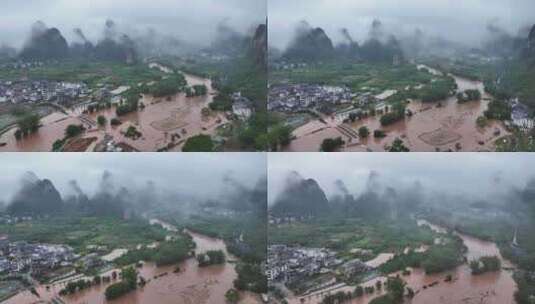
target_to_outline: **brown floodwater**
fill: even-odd
[[[119,117],[123,124],[113,128],[109,123],[112,118],[116,118],[115,108],[108,109],[92,113],[88,116],[95,124],[91,125],[88,121],[79,119],[83,109],[78,107],[69,110],[67,114],[57,112],[45,117],[41,120],[42,126],[37,133],[28,136],[21,140],[16,140],[14,136],[15,128],[11,129],[0,136],[0,143],[6,144],[0,147],[0,151],[51,151],[53,142],[64,137],[65,128],[70,124],[84,124],[88,129],[82,137],[97,137],[100,142],[106,134],[111,135],[116,143],[123,142],[140,151],[156,151],[167,146],[172,143],[171,151],[180,151],[183,144],[188,137],[200,134],[215,134],[217,128],[228,121],[222,112],[212,112],[207,117],[201,114],[202,109],[208,106],[217,92],[212,86],[211,80],[184,73],[188,85],[205,84],[208,89],[208,94],[204,96],[192,97],[187,97],[182,93],[167,97],[157,98],[144,94],[140,101],[145,105],[144,109]],[[132,124],[142,133],[142,137],[135,140],[128,138],[123,135]],[[96,127],[96,118],[100,115],[106,116],[108,123],[105,128]],[[95,145],[91,145],[89,150],[93,149]]]
[[[296,137],[286,149],[286,151],[318,151],[323,139],[341,136],[347,142],[342,151],[384,151],[386,145],[390,145],[396,138],[401,138],[406,146],[412,151],[430,152],[439,149],[443,151],[491,151],[495,150],[494,141],[501,136],[508,134],[503,123],[491,120],[485,128],[477,128],[476,123],[477,118],[482,115],[488,107],[489,99],[493,97],[484,92],[483,82],[470,80],[453,75],[459,90],[476,89],[482,91],[482,100],[459,104],[455,96],[450,97],[440,102],[425,103],[413,99],[406,107],[413,112],[412,117],[408,117],[404,120],[385,127],[380,125],[380,116],[369,117],[348,125],[355,131],[362,126],[366,126],[372,131],[380,128],[386,132],[386,138],[376,139],[371,136],[365,140],[353,139],[338,131],[335,127],[341,122],[332,117],[326,118],[326,125],[315,120],[296,129],[293,133]]]
[[[512,272],[509,268],[514,266],[502,257],[495,243],[485,241],[456,232],[462,239],[468,250],[466,254],[468,261],[484,256],[497,255],[502,261],[502,266],[508,268],[500,271],[487,273],[480,275],[472,275],[467,262],[450,271],[429,275],[419,268],[411,269],[411,275],[401,277],[416,293],[413,299],[406,299],[404,303],[417,304],[428,304],[432,303],[443,304],[514,304],[514,294],[517,288],[512,276]],[[319,304],[324,297],[329,293],[333,294],[340,291],[352,292],[356,286],[345,286],[339,287],[327,288],[302,297],[292,297],[288,299],[288,303],[295,304],[305,303],[310,304]],[[358,304],[366,304],[385,292],[381,291],[355,299],[347,303]],[[418,225],[427,225],[439,233],[445,233],[446,229],[437,225],[432,224],[426,221],[420,220]],[[384,283],[387,277],[379,277],[361,284],[363,286],[374,286],[379,279]],[[450,283],[444,281],[447,275],[451,275],[453,279]],[[436,282],[439,284],[424,289],[424,286],[428,286]]]
[[[146,285],[113,301],[106,301],[104,291],[109,284],[102,284],[77,293],[73,295],[60,297],[65,303],[91,303],[123,304],[150,303],[173,304],[177,303],[192,304],[217,304],[224,303],[224,295],[233,286],[233,282],[237,277],[234,264],[237,259],[233,256],[228,254],[225,244],[222,240],[205,236],[201,234],[186,230],[196,244],[195,252],[200,253],[210,250],[223,250],[227,256],[228,262],[224,264],[205,267],[199,267],[195,258],[190,258],[179,264],[180,272],[174,273],[176,265],[158,267],[153,263],[144,263],[142,267],[137,269],[139,275],[148,280]],[[12,304],[46,303],[57,296],[66,283],[51,284],[49,290],[44,286],[38,286],[36,289],[41,298],[36,297],[27,290],[9,299],[4,303]],[[254,293],[242,292],[240,303],[249,304],[261,303],[260,298]],[[157,220],[151,220],[151,222],[160,224],[170,231],[177,231],[174,226]],[[101,275],[110,275],[114,271],[121,272],[117,269],[112,269]]]

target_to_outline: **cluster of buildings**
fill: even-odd
[[[71,266],[79,257],[70,246],[64,245],[41,244],[41,243],[32,244],[24,241],[16,242],[9,242],[6,236],[0,236],[0,274],[5,273],[19,273],[25,271],[29,271],[33,274],[40,274],[55,268]]]
[[[350,104],[359,95],[356,93],[352,93],[348,87],[328,86],[324,85],[306,84],[283,84],[270,87],[268,99],[268,111],[292,112],[296,112],[318,107],[345,104]]]
[[[9,81],[4,81],[0,80],[0,103],[9,102],[14,104],[25,103],[54,102],[60,104],[69,104],[80,98],[88,97],[91,92],[85,83],[80,83],[62,82],[43,80],[31,80]]]
[[[40,61],[31,61],[27,62],[23,61],[12,61],[0,64],[0,68],[5,69],[14,69],[12,70],[24,69],[35,68],[44,66],[44,62]]]
[[[246,97],[242,96],[241,92],[236,92],[231,95],[232,103],[232,110],[233,114],[241,120],[247,120],[253,113],[253,105],[251,101]]]
[[[270,213],[268,215],[268,221],[269,225],[279,225],[296,223],[305,222],[314,218],[314,216],[310,215],[292,215],[276,216]]]
[[[268,245],[268,254],[266,271],[266,275],[269,281],[278,281],[290,283],[305,280],[309,277],[317,274],[330,272],[332,268],[340,265],[344,262],[336,257],[335,252],[325,248],[294,247],[281,244]]]
[[[513,125],[530,130],[535,127],[535,121],[531,117],[529,108],[524,104],[520,102],[519,98],[513,98],[507,101],[511,107],[512,112],[511,113],[511,117]]]
[[[309,280],[320,274],[331,274],[333,279],[326,282],[325,284],[330,285],[337,284],[338,278],[342,277],[350,280],[356,276],[370,272],[376,269],[358,259],[344,260],[337,258],[336,252],[326,248],[312,248],[296,246],[289,246],[281,244],[268,245],[267,263],[265,272],[269,282],[276,282],[288,285],[306,285]]]
[[[270,63],[270,67],[271,69],[280,70],[289,70],[301,68],[305,68],[309,65],[306,63],[302,63],[304,62],[298,63],[281,60],[276,62]]]

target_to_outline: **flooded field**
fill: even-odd
[[[193,304],[219,304],[228,290],[233,287],[233,282],[237,277],[234,264],[236,258],[228,254],[226,246],[222,240],[208,237],[191,231],[186,231],[197,245],[195,251],[199,253],[209,250],[223,250],[227,256],[228,262],[223,265],[217,265],[206,267],[199,267],[195,258],[190,258],[180,264],[162,267],[157,267],[152,263],[144,263],[142,267],[137,269],[138,273],[148,281],[146,285],[116,300],[106,301],[104,295],[104,291],[109,284],[101,284],[70,296],[60,297],[66,303],[111,303],[115,304],[138,303],[153,303],[172,304],[176,303]],[[6,303],[11,304],[45,303],[57,297],[60,290],[67,284],[63,282],[50,285],[48,289],[44,286],[39,286],[36,290],[40,294],[40,298],[27,291],[10,298]],[[247,304],[261,303],[259,297],[251,293],[241,293],[241,303]],[[151,220],[152,224],[160,224],[165,228],[173,232],[178,230],[173,226],[157,220]],[[104,275],[110,275],[114,271],[121,271],[117,269],[108,270]],[[176,265],[181,270],[175,273]]]
[[[513,295],[517,288],[512,276],[512,271],[503,269],[497,272],[491,272],[476,276],[472,275],[468,264],[464,263],[453,270],[436,274],[428,275],[421,269],[411,269],[411,274],[407,276],[402,276],[408,287],[412,288],[416,294],[414,298],[405,303],[418,304],[427,304],[431,303],[444,304],[474,304],[478,303],[493,304],[515,304]],[[512,267],[511,263],[502,257],[495,243],[480,240],[467,235],[457,233],[462,239],[468,250],[466,254],[468,261],[484,256],[496,255],[502,260],[502,267]],[[289,303],[296,304],[304,303],[319,304],[324,296],[330,293],[335,293],[339,291],[353,292],[355,286],[344,285],[325,289],[302,297],[293,297],[288,300]],[[347,303],[358,304],[366,304],[382,293],[377,292],[371,295],[366,295]],[[439,233],[445,233],[447,229],[424,221],[419,221],[419,225],[427,225]],[[386,277],[379,277],[361,284],[363,286],[374,286],[377,280],[386,281]],[[451,275],[453,279],[451,282],[445,282],[446,275]],[[378,259],[384,260],[384,255]]]
[[[218,127],[226,123],[227,119],[223,113],[212,112],[208,115],[202,115],[202,109],[208,107],[217,92],[212,88],[211,80],[184,73],[188,85],[205,84],[208,89],[208,94],[204,96],[192,97],[187,98],[183,92],[172,96],[157,98],[146,94],[140,100],[146,108],[118,117],[124,123],[115,127],[109,124],[112,118],[116,118],[115,107],[83,116],[84,107],[77,107],[67,110],[67,114],[56,112],[43,118],[41,122],[42,126],[37,132],[17,141],[14,135],[16,128],[11,129],[0,136],[0,151],[51,151],[54,142],[64,137],[66,127],[70,124],[83,124],[87,129],[82,138],[96,137],[98,143],[105,138],[111,139],[116,143],[124,143],[140,151],[156,151],[163,148],[173,151],[179,151],[187,138],[199,134],[215,134]],[[139,138],[134,140],[125,136],[126,130],[133,125],[143,135]],[[105,116],[108,122],[105,128],[97,127],[96,120],[99,115]],[[97,143],[93,143],[86,148],[87,151],[92,151]]]
[[[491,96],[485,93],[483,83],[479,81],[473,81],[460,77],[454,76],[459,90],[474,89],[480,90],[482,94],[482,100],[459,104],[454,96],[440,102],[424,103],[416,100],[410,101],[406,108],[414,114],[404,120],[385,127],[381,126],[379,116],[366,118],[347,125],[347,126],[356,131],[363,126],[367,126],[373,135],[373,130],[382,129],[387,133],[385,138],[377,139],[372,136],[361,140],[349,137],[346,132],[341,132],[335,127],[342,123],[331,117],[325,119],[325,123],[314,120],[296,129],[293,133],[296,137],[286,149],[286,151],[318,151],[323,139],[341,136],[347,142],[342,151],[372,151],[379,152],[385,150],[385,145],[391,144],[395,138],[401,138],[406,146],[412,151],[432,152],[437,150],[446,151],[495,151],[494,140],[508,133],[500,121],[492,121],[484,128],[478,128],[476,124],[477,117],[482,116],[489,104]],[[438,71],[430,69],[434,72]]]

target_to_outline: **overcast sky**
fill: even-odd
[[[284,47],[293,35],[295,26],[300,20],[306,20],[314,27],[319,26],[325,29],[335,41],[340,37],[339,32],[340,28],[347,27],[357,41],[362,41],[366,36],[369,30],[369,26],[375,18],[381,20],[386,28],[395,33],[413,33],[416,28],[420,28],[425,34],[430,35],[442,34],[451,40],[464,43],[474,40],[480,40],[485,33],[486,25],[491,21],[516,33],[520,27],[535,24],[535,1],[531,0],[414,0],[269,0],[269,21],[270,43],[277,47]]]
[[[41,179],[47,178],[51,180],[61,193],[65,194],[69,189],[68,182],[73,179],[77,180],[83,191],[92,194],[96,189],[104,170],[109,170],[117,186],[143,186],[148,181],[153,181],[157,189],[174,191],[180,193],[214,196],[220,193],[224,186],[223,179],[229,176],[252,188],[260,178],[266,175],[266,155],[261,153],[105,153],[3,153],[0,159],[0,167],[3,171],[0,175],[0,200],[8,202],[18,188],[21,179],[25,172],[32,171]]]
[[[231,26],[244,32],[260,22],[265,22],[266,12],[266,0],[159,0],[155,1],[139,0],[0,0],[0,43],[8,43],[13,46],[20,47],[25,40],[33,23],[38,20],[42,20],[50,27],[58,27],[67,38],[71,37],[73,28],[80,27],[91,40],[98,39],[106,20],[111,19],[128,32],[135,31],[145,31],[149,26],[161,33],[170,34],[177,37],[199,43],[205,42],[212,39],[218,23],[225,20]]]
[[[524,187],[528,179],[535,176],[535,154],[525,153],[270,153],[268,157],[268,199],[271,204],[284,185],[286,178],[291,171],[296,171],[305,178],[314,178],[329,196],[335,193],[334,182],[338,179],[342,180],[352,194],[357,194],[364,189],[371,171],[378,172],[379,179],[387,185],[395,187],[411,186],[418,181],[426,192],[432,192],[438,191],[449,194],[466,194],[477,197],[487,197],[491,194],[514,185]]]

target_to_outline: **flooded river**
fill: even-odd
[[[67,114],[57,112],[45,117],[41,121],[42,126],[37,133],[28,136],[20,140],[16,140],[14,135],[16,128],[11,129],[0,136],[0,143],[6,144],[0,147],[0,151],[51,151],[54,141],[64,138],[65,128],[70,124],[84,124],[88,131],[82,136],[85,138],[96,137],[98,142],[107,135],[112,136],[115,143],[125,143],[140,151],[153,151],[170,146],[170,151],[180,151],[186,138],[200,134],[215,134],[217,128],[228,121],[222,112],[210,112],[210,115],[204,115],[200,112],[211,103],[216,92],[212,85],[211,80],[184,73],[188,85],[205,84],[208,89],[208,94],[204,96],[192,97],[186,97],[184,93],[180,93],[173,96],[158,98],[145,94],[140,101],[145,105],[144,109],[119,117],[123,124],[113,128],[109,123],[112,118],[116,118],[115,107],[90,114],[88,119],[80,119],[84,107],[76,107],[72,109],[68,109]],[[142,137],[135,140],[128,138],[123,135],[131,124],[142,133]],[[106,116],[108,123],[105,128],[99,128],[96,124],[96,120],[99,115]],[[86,149],[91,151],[94,147],[94,143]]]
[[[439,150],[466,151],[495,151],[494,140],[508,133],[502,123],[498,121],[492,121],[484,128],[477,128],[476,123],[477,118],[482,115],[488,107],[489,99],[493,97],[484,92],[484,83],[452,75],[458,86],[458,90],[477,89],[482,92],[482,100],[459,104],[455,95],[439,102],[424,103],[416,100],[411,101],[406,107],[415,115],[383,128],[380,123],[380,116],[365,118],[347,126],[356,131],[362,126],[367,126],[373,135],[373,130],[382,129],[387,133],[386,138],[376,139],[371,135],[366,139],[353,139],[342,133],[335,127],[341,123],[332,117],[326,118],[326,124],[314,120],[295,130],[294,134],[297,138],[285,149],[289,151],[318,151],[323,139],[341,136],[347,142],[344,151],[385,151],[384,146],[392,143],[395,138],[401,138],[410,150],[426,152]],[[439,71],[429,69],[433,72]]]
[[[207,267],[199,267],[195,258],[190,258],[179,264],[180,271],[175,274],[175,265],[159,267],[152,263],[144,263],[142,267],[137,269],[138,273],[148,281],[146,285],[116,300],[106,302],[104,292],[109,283],[96,286],[69,296],[60,297],[66,303],[94,303],[123,304],[150,303],[173,304],[177,303],[192,304],[219,304],[224,302],[224,295],[233,286],[233,282],[237,277],[234,264],[236,258],[228,254],[225,243],[221,240],[205,236],[201,234],[186,230],[196,244],[195,252],[200,253],[209,250],[221,250],[225,252],[228,262],[222,265],[215,265]],[[65,283],[51,284],[48,290],[43,286],[38,286],[37,291],[41,297],[39,298],[26,291],[7,300],[6,304],[46,303],[57,296],[60,290],[64,287]],[[241,293],[241,303],[248,304],[262,303],[259,297],[251,293]],[[172,232],[178,231],[176,227],[161,221],[153,219],[151,223],[160,224],[166,229]],[[121,272],[117,269],[107,271],[102,275],[110,275],[114,271]]]
[[[512,271],[503,269],[497,272],[491,272],[476,276],[472,275],[468,264],[464,263],[453,270],[432,275],[428,275],[421,269],[411,269],[411,275],[401,277],[406,281],[408,287],[412,288],[417,293],[412,300],[407,299],[405,303],[416,304],[492,304],[513,304],[516,285],[512,277]],[[495,243],[484,241],[461,233],[457,233],[461,238],[468,249],[466,256],[468,261],[485,256],[498,256],[502,262],[502,267],[511,268],[511,263],[502,257]],[[353,292],[355,286],[345,286],[337,288],[327,288],[304,297],[292,297],[288,303],[295,304],[305,303],[312,304],[319,304],[324,296],[330,293],[335,293],[339,291]],[[371,295],[366,295],[347,303],[356,304],[366,304],[383,293],[377,292]],[[447,229],[419,219],[418,225],[427,225],[438,233],[445,233]],[[386,281],[386,277],[378,277],[360,285],[365,286],[374,286],[377,280]],[[444,281],[447,275],[452,275],[453,280],[449,282]],[[439,284],[424,289],[424,286],[428,286],[436,282]],[[302,298],[306,301],[301,302]]]

